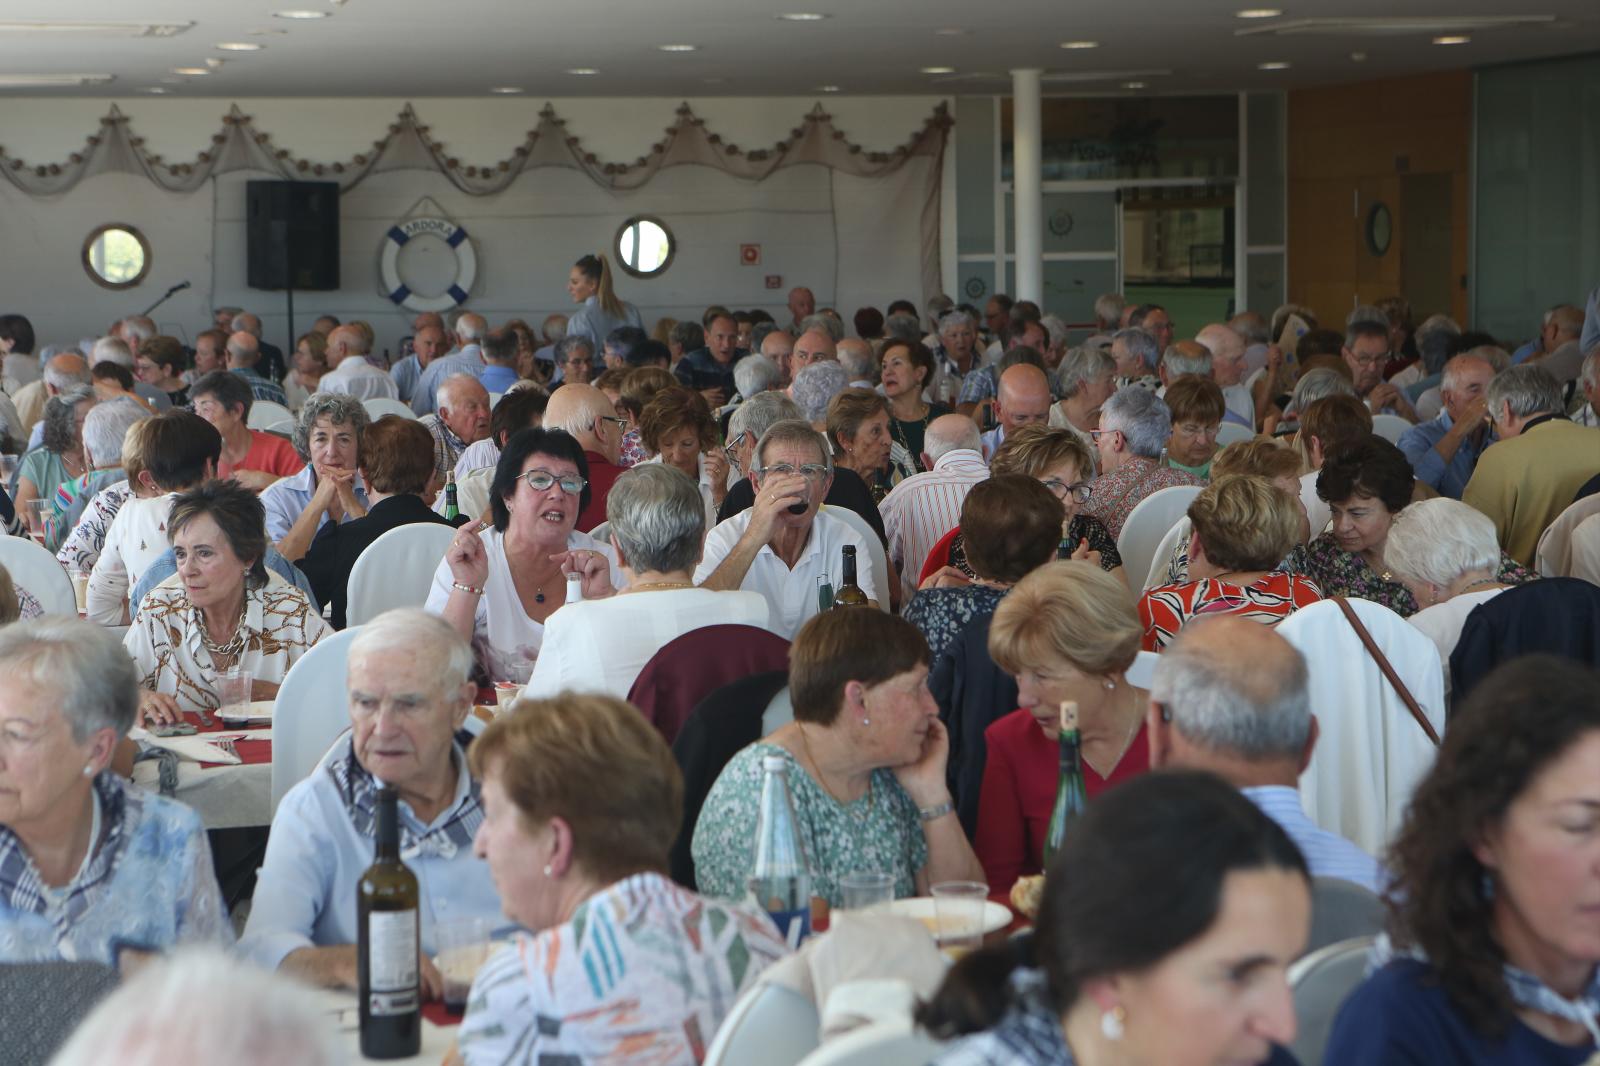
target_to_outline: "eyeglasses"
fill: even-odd
[[[559,484],[562,490],[569,495],[579,495],[588,483],[585,478],[575,475],[556,476],[546,471],[535,469],[526,472],[519,476],[530,488],[538,492],[544,492],[554,485]]]
[[[1387,363],[1390,358],[1390,353],[1384,352],[1375,355],[1361,356],[1354,356],[1354,364],[1363,369],[1370,369]]]
[[[728,442],[722,449],[725,456],[731,467],[739,469],[739,462],[737,458],[737,451],[742,446],[749,431],[745,430]]]
[[[1120,430],[1112,429],[1094,429],[1088,431],[1092,442],[1098,444],[1106,435],[1120,433]]]
[[[1220,424],[1204,425],[1189,423],[1184,423],[1174,426],[1175,431],[1186,437],[1193,438],[1215,438],[1220,431]]]
[[[627,419],[614,416],[600,416],[600,421],[613,423],[617,426],[619,430],[625,430],[628,425]]]
[[[1064,502],[1069,497],[1079,504],[1085,504],[1090,500],[1092,493],[1091,485],[1086,482],[1068,484],[1056,478],[1043,479],[1042,484],[1058,498]]]
[[[757,469],[754,473],[763,478],[778,476],[789,476],[797,474],[809,481],[814,483],[819,482],[827,476],[828,468],[821,464],[806,464],[797,468],[789,464],[779,463]]]

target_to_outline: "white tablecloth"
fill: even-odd
[[[357,1002],[354,994],[346,991],[324,990],[320,992],[331,1012],[337,1012],[336,1025],[350,1062],[381,1061],[367,1059],[360,1055],[360,1045]],[[383,1061],[400,1066],[439,1066],[455,1042],[455,1027],[439,1027],[423,1017],[421,1047],[418,1055],[407,1059]]]
[[[186,759],[179,763],[178,785],[174,798],[197,810],[207,830],[265,826],[270,823],[271,803],[271,762],[234,765],[203,765]],[[159,791],[159,769],[154,759],[135,763],[133,779],[136,784],[152,791]],[[271,737],[270,729],[259,731],[263,737]]]

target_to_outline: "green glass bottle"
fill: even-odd
[[[1044,868],[1048,870],[1054,856],[1064,844],[1073,822],[1085,812],[1087,802],[1081,762],[1081,739],[1076,702],[1066,701],[1060,704],[1059,761],[1058,788],[1047,829],[1044,847]]]
[[[445,487],[445,519],[452,522],[459,516],[459,510],[457,492],[457,486],[453,472],[448,475]]]

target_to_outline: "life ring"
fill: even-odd
[[[476,274],[476,257],[474,247],[464,228],[448,220],[434,217],[421,217],[396,224],[387,231],[380,258],[380,275],[386,296],[397,305],[419,312],[449,310],[467,301]],[[427,298],[416,294],[399,278],[398,257],[401,248],[412,238],[425,234],[438,237],[454,250],[457,263],[456,277],[442,295]]]

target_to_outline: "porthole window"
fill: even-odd
[[[618,230],[615,242],[615,256],[626,272],[634,277],[647,278],[658,276],[666,271],[671,264],[676,250],[676,241],[671,231],[661,219],[652,216],[640,215],[627,219]]]
[[[93,281],[106,288],[117,290],[131,288],[142,282],[149,272],[152,257],[149,242],[137,228],[123,223],[108,223],[93,230],[84,243],[82,255],[83,267]]]

